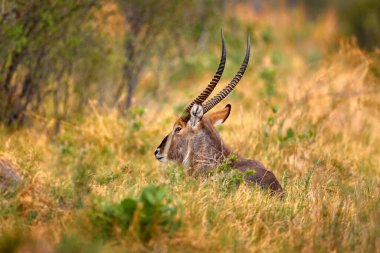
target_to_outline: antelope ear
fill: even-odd
[[[231,105],[229,104],[228,104],[221,110],[213,113],[208,116],[213,125],[219,125],[225,122],[225,121],[228,117],[230,114],[231,109]]]

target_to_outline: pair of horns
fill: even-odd
[[[201,94],[190,103],[186,108],[184,112],[181,117],[183,121],[188,121],[190,117],[190,111],[192,107],[195,103],[199,104],[203,104],[203,102],[207,99],[214,89],[219,81],[223,73],[225,65],[226,59],[226,50],[224,38],[223,31],[221,31],[222,47],[222,54],[218,68],[212,80],[207,87],[203,90]],[[217,104],[225,98],[235,87],[241,79],[247,67],[249,61],[250,51],[250,38],[248,34],[247,43],[247,47],[245,57],[243,62],[238,72],[229,84],[222,90],[216,95],[205,103],[202,107],[203,107],[203,112],[205,113],[211,109]]]

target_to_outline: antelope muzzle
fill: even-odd
[[[167,135],[162,141],[158,147],[156,149],[154,154],[157,160],[159,160],[161,162],[165,162],[166,160],[166,154],[163,154],[163,153],[165,149],[166,144],[168,137]]]

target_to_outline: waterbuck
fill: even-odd
[[[238,83],[242,77],[245,71],[249,61],[250,51],[250,40],[248,35],[246,54],[240,69],[233,79],[227,86],[211,99],[204,103],[204,102],[212,92],[220,79],[224,70],[226,59],[226,48],[223,33],[222,34],[222,54],[218,69],[209,85],[205,88],[201,94],[188,105],[180,117],[174,124],[172,131],[166,136],[157,148],[155,152],[155,157],[161,162],[165,162],[169,160],[175,161],[187,167],[190,174],[195,175],[207,175],[210,171],[214,170],[223,163],[224,159],[233,155],[238,158],[232,161],[231,167],[242,172],[246,183],[253,183],[258,185],[265,189],[270,189],[271,193],[276,193],[283,194],[283,190],[280,184],[272,172],[266,169],[259,161],[246,159],[236,154],[229,148],[225,144],[215,128],[216,125],[224,123],[230,114],[231,108],[229,104],[219,111],[206,115],[205,114],[228,95]]]

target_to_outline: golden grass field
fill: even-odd
[[[186,174],[185,169],[175,164],[160,164],[154,157],[153,152],[179,115],[178,108],[189,102],[209,81],[217,65],[220,45],[217,39],[213,48],[206,48],[214,55],[211,61],[200,52],[188,58],[207,70],[185,78],[178,78],[177,83],[160,85],[157,92],[148,94],[152,73],[147,71],[135,97],[135,106],[126,119],[121,117],[116,110],[102,107],[90,100],[86,113],[64,122],[58,135],[52,135],[53,120],[37,115],[31,115],[35,120],[33,127],[11,131],[0,126],[0,154],[13,163],[23,177],[23,184],[17,189],[2,193],[0,200],[0,252],[380,252],[380,52],[367,53],[358,48],[353,40],[341,38],[337,35],[335,14],[331,10],[314,23],[309,23],[302,11],[268,10],[259,15],[245,12],[242,5],[230,11],[245,28],[254,23],[251,62],[246,74],[233,93],[216,108],[221,108],[229,102],[232,106],[232,114],[218,130],[226,143],[234,150],[245,157],[259,160],[273,172],[286,190],[286,197],[282,200],[258,189],[241,185],[237,189],[225,190],[218,180],[211,178],[194,178]],[[226,23],[224,28],[227,44],[227,64],[225,73],[219,86],[225,85],[237,70],[244,53],[246,31]],[[158,186],[150,192],[157,200],[149,202],[139,197],[148,185]],[[122,206],[129,197],[137,204],[136,210],[131,216]],[[148,203],[154,206],[152,212],[148,211]]]

